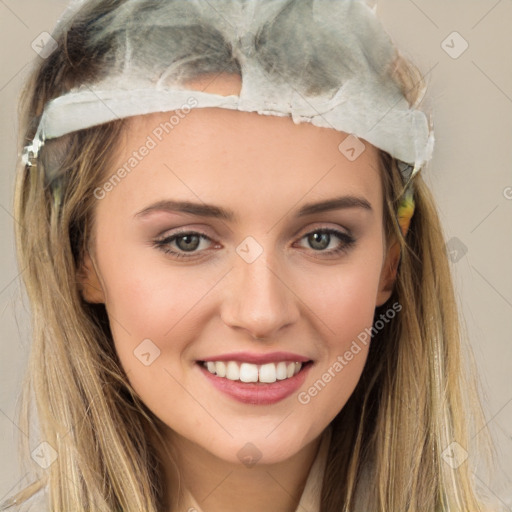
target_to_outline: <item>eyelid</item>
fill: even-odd
[[[352,231],[347,227],[341,226],[337,224],[325,222],[316,222],[306,228],[297,230],[293,236],[301,238],[310,233],[319,230],[330,230],[337,231],[344,234],[344,235],[351,236],[353,235]]]

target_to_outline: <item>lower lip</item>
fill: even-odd
[[[240,402],[248,404],[259,405],[267,405],[276,403],[288,397],[298,390],[304,382],[307,374],[311,366],[311,362],[304,367],[293,377],[271,383],[246,383],[216,376],[203,367],[201,363],[197,363],[200,369],[207,379],[220,391]]]

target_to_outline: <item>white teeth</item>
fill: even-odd
[[[258,382],[258,369],[257,365],[252,364],[248,363],[242,363],[240,367],[239,377],[242,382]]]
[[[231,361],[227,363],[226,370],[226,378],[230,380],[239,380],[240,376],[240,372],[238,364],[234,361]]]
[[[298,374],[302,367],[302,363],[298,362],[288,362],[269,363],[261,365],[257,365],[250,363],[239,363],[235,361],[224,362],[222,361],[209,361],[203,364],[209,372],[220,377],[226,378],[233,381],[252,382],[273,383],[277,380],[284,380]]]
[[[261,365],[259,372],[259,381],[266,383],[272,383],[276,381],[276,365],[273,363],[269,363],[267,364]]]
[[[280,362],[277,364],[276,371],[276,376],[277,380],[283,380],[287,378],[287,366],[285,362]]]
[[[224,362],[216,362],[215,365],[215,373],[220,377],[225,377],[226,375],[226,366]],[[209,368],[207,369],[210,371],[211,371]]]

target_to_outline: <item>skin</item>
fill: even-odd
[[[398,259],[396,244],[387,250],[383,230],[383,193],[379,175],[377,149],[365,141],[366,149],[355,161],[349,161],[337,148],[348,134],[278,117],[212,108],[192,110],[116,187],[97,203],[91,246],[79,276],[85,300],[106,304],[117,352],[130,381],[146,405],[167,425],[166,439],[176,452],[183,482],[206,511],[294,511],[318,448],[321,434],[350,397],[362,373],[368,350],[367,345],[305,406],[298,401],[297,393],[273,405],[251,405],[237,402],[214,388],[200,371],[195,361],[219,354],[238,351],[258,352],[291,351],[315,361],[300,391],[307,391],[366,328],[371,328],[375,307],[384,304],[391,295]],[[236,213],[237,222],[161,210],[142,217],[135,215],[157,201],[172,199],[219,205]],[[169,112],[131,118],[122,147],[118,148],[118,162],[121,166],[161,122],[169,121]],[[175,233],[180,228],[205,234],[193,257],[177,259],[153,245],[153,240]],[[345,195],[361,196],[371,204],[371,211],[361,208],[339,209],[297,218],[295,213],[305,204]],[[345,244],[333,234],[320,251],[307,236],[319,228],[332,228],[351,235],[357,240],[347,251],[325,257],[325,252]],[[213,80],[198,80],[190,86],[220,94],[239,94],[239,77],[220,76]],[[132,353],[143,339],[149,339],[162,351],[150,366],[143,365]],[[248,235],[255,239],[264,252],[250,265],[235,250]],[[249,441],[261,451],[261,459],[251,468],[242,465],[236,453]],[[175,510],[171,498],[175,483],[172,465],[168,460],[169,510]],[[186,254],[184,239],[170,243],[172,249]]]

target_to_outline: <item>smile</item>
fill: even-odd
[[[304,384],[306,377],[313,365],[313,361],[304,358],[300,361],[285,359],[291,354],[282,355],[282,359],[274,356],[260,357],[252,357],[253,362],[247,362],[251,357],[237,355],[238,360],[227,358],[220,360],[213,358],[208,361],[196,361],[196,366],[211,385],[223,394],[239,402],[256,405],[269,405],[278,403],[293,394],[298,392],[299,388]],[[293,359],[302,359],[299,355]],[[273,361],[268,360],[272,357]]]
[[[303,365],[301,362],[292,362],[282,361],[275,363],[271,362],[260,365],[246,362],[230,361],[208,361],[201,363],[210,373],[219,377],[235,381],[250,383],[260,382],[261,383],[273,383],[291,378],[299,373]]]

